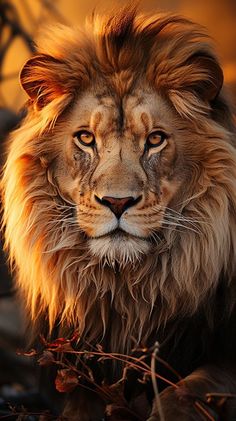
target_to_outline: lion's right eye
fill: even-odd
[[[158,130],[159,131],[155,131],[149,134],[148,138],[147,136],[146,144],[148,148],[158,148],[163,147],[164,143],[165,143],[168,136],[162,131]]]
[[[90,146],[88,147],[94,146],[95,142],[95,137],[91,132],[83,130],[74,133],[73,137],[76,145],[79,146],[81,145],[86,146]]]

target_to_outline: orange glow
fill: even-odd
[[[236,95],[236,52],[234,44],[236,37],[236,27],[235,23],[236,15],[236,10],[234,4],[231,0],[208,2],[204,0],[198,0],[198,2],[189,2],[189,0],[151,0],[141,0],[139,4],[139,10],[152,13],[163,11],[177,12],[205,26],[208,32],[214,38],[219,56],[225,72],[225,81]],[[11,0],[11,2],[16,8],[21,22],[26,32],[35,39],[42,29],[42,27],[50,25],[56,22],[71,25],[81,25],[87,17],[91,16],[94,9],[101,14],[113,8],[119,7],[129,3],[128,0],[113,0],[110,2],[107,0],[102,0],[98,3],[93,0],[63,0],[43,2],[36,0],[32,2],[28,0],[21,2],[18,0]],[[5,79],[1,84],[0,89],[0,105],[9,107],[17,111],[23,105],[26,100],[26,96],[23,90],[21,89],[17,75],[22,67],[24,62],[30,57],[30,53],[20,38],[15,38],[5,58],[3,68],[3,75]]]
[[[224,67],[224,73],[225,81],[227,84],[231,84],[232,83],[236,84],[236,66],[235,62],[228,62],[230,63],[226,63],[223,67]]]

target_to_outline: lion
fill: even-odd
[[[182,378],[175,387],[160,387],[160,398],[165,421],[201,420],[203,415],[197,411],[197,403],[190,405],[185,396],[197,396],[210,416],[219,418],[220,407],[207,405],[206,393],[236,394],[236,345],[235,334],[236,312],[236,163],[235,130],[231,106],[223,89],[223,73],[211,42],[202,27],[178,15],[162,14],[153,16],[139,15],[133,6],[104,17],[94,16],[83,30],[59,26],[46,32],[38,44],[38,54],[29,59],[21,73],[21,83],[28,96],[27,115],[21,125],[11,136],[2,181],[6,246],[22,300],[36,332],[45,331],[51,338],[55,329],[65,332],[79,331],[80,337],[78,348],[83,349],[84,344],[100,344],[108,352],[125,353],[129,355],[133,347],[143,344],[149,348],[158,340],[162,358],[179,372]],[[74,412],[67,419],[99,420],[104,416],[93,410],[78,398],[73,404]],[[231,397],[224,406],[224,420],[236,418],[235,401]],[[163,419],[155,402],[146,419],[155,420]],[[68,414],[66,403],[63,414]]]

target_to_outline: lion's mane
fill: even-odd
[[[58,322],[74,329],[79,329],[88,342],[97,343],[108,337],[108,347],[113,350],[130,349],[132,340],[145,342],[158,327],[177,317],[192,316],[201,306],[211,316],[208,300],[213,296],[222,278],[227,298],[227,307],[225,311],[229,315],[235,299],[231,293],[235,274],[236,240],[236,156],[230,107],[221,95],[222,73],[209,41],[200,27],[179,16],[159,15],[149,18],[136,15],[135,10],[126,9],[115,16],[106,18],[95,17],[84,31],[63,27],[56,27],[39,42],[39,55],[29,60],[22,72],[22,84],[30,96],[27,116],[20,127],[12,134],[2,182],[4,207],[4,220],[6,244],[19,288],[33,321],[47,319],[50,329]],[[57,154],[54,128],[61,130],[75,98],[95,80],[98,74],[111,83],[116,93],[121,96],[132,86],[132,81],[140,74],[145,74],[148,82],[177,110],[179,117],[192,122],[197,139],[204,138],[195,148],[191,139],[186,140],[186,148],[193,161],[188,189],[192,194],[182,200],[179,210],[184,218],[191,217],[194,222],[192,229],[162,229],[160,242],[154,251],[135,264],[128,263],[122,268],[112,267],[102,263],[88,252],[83,235],[73,230],[62,211],[63,198],[51,178],[51,165]]]

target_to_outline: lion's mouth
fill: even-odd
[[[90,237],[89,246],[91,253],[101,259],[105,259],[105,263],[106,262],[113,267],[114,262],[118,262],[123,267],[129,263],[133,263],[141,259],[141,255],[146,255],[150,249],[150,243],[148,238],[138,237],[137,235],[133,235],[120,228],[117,228],[102,235],[94,237]]]
[[[99,236],[94,236],[90,238],[93,239],[100,239],[111,238],[114,240],[122,240],[130,238],[135,238],[148,241],[148,238],[144,237],[138,236],[134,234],[129,233],[120,228],[117,228],[113,230]]]

